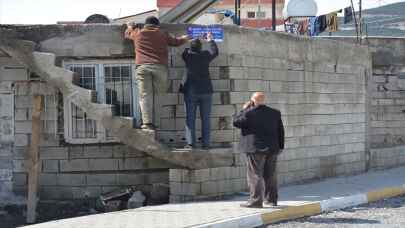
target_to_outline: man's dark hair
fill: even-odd
[[[145,19],[145,24],[149,25],[153,25],[158,26],[160,25],[159,19],[154,16],[150,16]]]
[[[202,48],[202,44],[200,40],[197,38],[198,39],[193,39],[190,44],[190,47],[191,51],[196,52],[200,52]]]

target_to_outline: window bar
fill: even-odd
[[[47,99],[48,101],[47,97],[49,96],[45,95],[43,96],[44,98],[44,112],[42,112],[42,115],[46,115],[43,118],[43,126],[45,130],[45,134],[50,133],[48,132],[46,116],[47,110]],[[40,84],[41,86],[43,85],[41,84]]]
[[[119,75],[121,83],[121,94],[122,98],[121,100],[120,111],[122,117],[124,114],[125,97],[124,94],[124,88],[123,81],[124,83],[122,76],[122,67],[124,66],[119,66],[120,75],[119,73]]]
[[[131,115],[134,119],[135,116],[134,107],[134,101],[133,97],[134,93],[133,94],[133,89],[132,87],[134,86],[132,72],[132,64],[130,64],[129,67],[129,74],[130,92],[131,96],[130,97],[130,111]]]

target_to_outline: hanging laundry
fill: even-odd
[[[298,34],[302,35],[306,35],[308,34],[309,20],[307,19],[300,21],[298,25]]]
[[[336,32],[338,29],[338,23],[337,16],[337,12],[332,12],[334,13],[331,13],[326,16],[327,18],[327,24],[329,32]]]
[[[323,32],[324,32],[327,27],[327,24],[326,15],[321,15],[323,16],[315,17],[310,18],[310,36],[316,36]]]
[[[353,19],[353,12],[352,7],[348,7],[344,9],[344,24],[346,24],[352,21]]]

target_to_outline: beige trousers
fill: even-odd
[[[142,124],[153,124],[159,127],[160,123],[160,115],[159,115],[161,107],[160,102],[162,98],[162,94],[167,93],[168,86],[168,70],[167,66],[163,65],[155,64],[145,64],[136,66],[136,79],[138,83],[139,97],[140,105],[142,116]]]

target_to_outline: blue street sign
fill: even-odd
[[[222,42],[224,39],[224,32],[222,27],[216,26],[201,26],[197,27],[189,27],[188,30],[188,35],[193,39],[197,38],[202,39],[206,39],[207,33],[210,32],[213,34],[213,37],[216,42]]]

